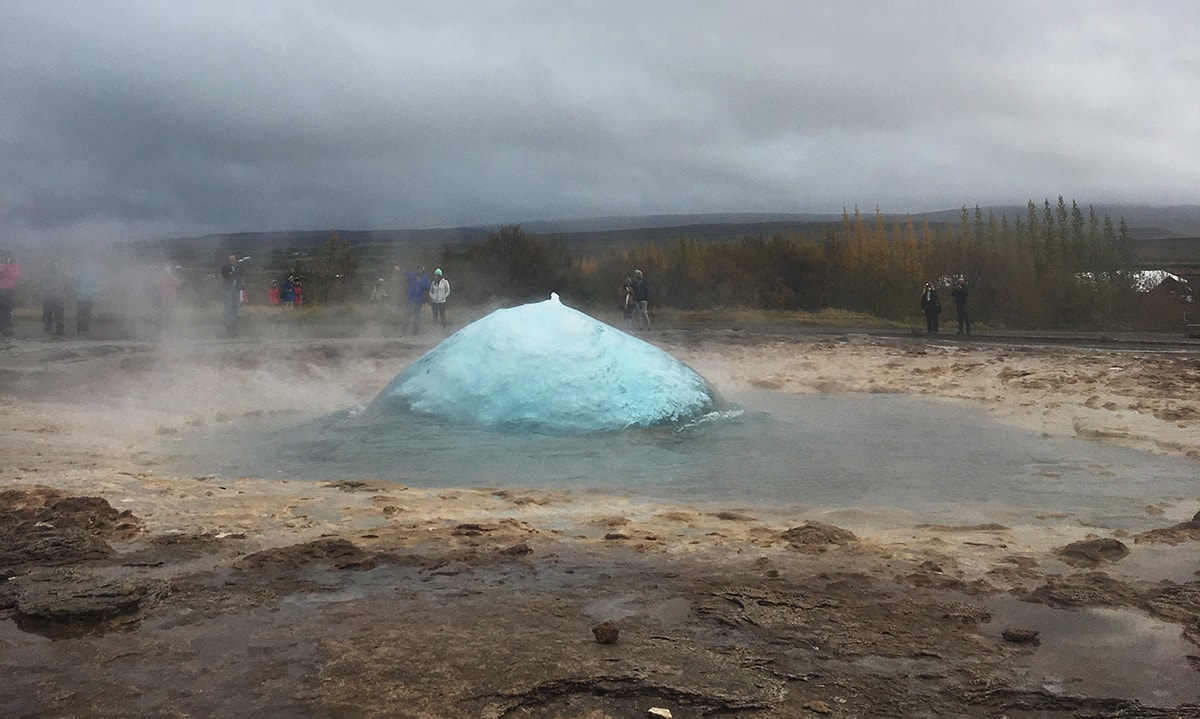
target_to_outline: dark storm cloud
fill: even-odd
[[[1200,9],[1193,3],[1103,3],[493,2],[112,2],[3,0],[0,11],[0,234],[28,239],[146,237],[267,229],[446,226],[618,214],[730,211],[835,211],[854,203],[908,212],[1064,195],[1085,201],[1195,202],[1200,151]]]

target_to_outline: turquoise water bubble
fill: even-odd
[[[468,422],[487,427],[524,428],[550,432],[579,433],[681,424],[711,412],[717,404],[710,384],[691,368],[654,346],[562,304],[555,294],[549,300],[496,311],[456,332],[405,369],[379,394],[368,411],[376,414],[397,407],[447,420]]]

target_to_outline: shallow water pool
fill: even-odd
[[[575,436],[489,430],[452,424],[403,411],[369,416],[358,407],[285,428],[248,425],[178,441],[165,465],[176,473],[317,480],[382,479],[416,487],[518,487],[534,489],[597,490],[653,500],[760,508],[853,508],[865,511],[904,512],[909,520],[961,524],[985,521],[1020,521],[1041,513],[1065,514],[1087,524],[1131,529],[1161,525],[1162,519],[1147,516],[1146,505],[1196,496],[1195,463],[1075,438],[1052,438],[993,422],[983,411],[956,404],[897,395],[786,395],[764,392],[737,397],[733,409],[682,427],[618,431]]]

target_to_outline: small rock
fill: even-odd
[[[1039,631],[1035,630],[1015,628],[1007,628],[1002,631],[1002,638],[1010,643],[1027,644],[1032,644],[1036,645],[1040,644]]]
[[[832,712],[832,710],[827,703],[819,700],[813,700],[806,702],[802,705],[804,709],[820,714],[828,714]]]
[[[672,719],[672,714],[669,709],[657,707],[652,707],[647,711],[648,716],[655,717],[661,719]]]
[[[833,544],[842,545],[857,542],[857,536],[845,529],[831,525],[813,521],[807,521],[804,525],[788,529],[780,534],[780,538],[794,545],[828,545]]]
[[[739,511],[721,511],[711,515],[722,521],[731,521],[748,522],[757,521],[754,517]]]
[[[135,578],[109,578],[104,575],[71,568],[36,569],[5,583],[7,597],[0,597],[0,605],[15,609],[15,619],[19,627],[31,632],[60,638],[100,632],[109,626],[136,624],[144,609],[169,593],[169,584],[155,580]]]
[[[463,523],[454,527],[451,533],[455,536],[466,536],[470,537],[479,536],[485,533],[496,530],[494,526],[483,525],[476,523]]]
[[[1155,543],[1160,542],[1174,546],[1180,543],[1190,541],[1200,541],[1200,511],[1191,520],[1179,523],[1171,527],[1151,530],[1134,535],[1134,541],[1139,544],[1147,542]]]
[[[615,622],[607,621],[596,625],[591,629],[597,643],[609,645],[614,644],[618,641],[619,635],[619,628]]]
[[[1129,549],[1125,544],[1115,538],[1094,538],[1071,543],[1054,551],[1063,562],[1076,567],[1094,567],[1105,562],[1114,563],[1119,561],[1129,554]]]

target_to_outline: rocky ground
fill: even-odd
[[[1200,717],[1200,494],[1146,507],[1156,530],[1088,527],[1050,515],[1036,528],[992,523],[862,529],[810,517],[631,502],[615,497],[505,488],[427,490],[380,482],[298,482],[261,478],[178,477],[159,473],[150,448],[180,432],[257,421],[280,412],[299,419],[364,402],[433,340],[305,340],[288,353],[258,341],[153,343],[97,340],[21,341],[0,345],[0,666],[0,715],[18,717],[384,717],[593,717],[666,716],[1003,717]],[[718,331],[670,331],[650,338],[724,389],[754,388],[783,393],[910,393],[985,406],[996,419],[1052,434],[1200,458],[1200,358],[1192,347],[1078,347],[839,334],[787,335]],[[1095,637],[1083,655],[1071,637]]]

